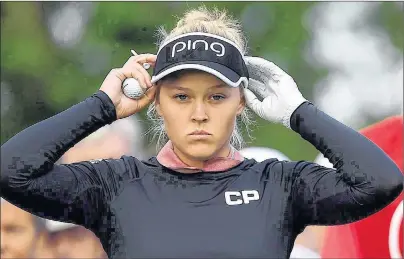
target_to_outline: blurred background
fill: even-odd
[[[225,8],[242,22],[249,44],[249,55],[260,56],[273,61],[294,78],[304,96],[330,115],[357,130],[392,115],[403,114],[403,84],[404,8],[402,2],[204,2],[205,6]],[[98,90],[104,78],[112,68],[122,66],[130,56],[130,50],[134,49],[138,53],[155,53],[157,48],[155,34],[157,27],[163,25],[169,30],[174,26],[177,17],[188,9],[199,6],[202,2],[0,2],[1,31],[1,144],[20,131],[37,122],[60,112],[81,101]],[[114,124],[95,133],[67,153],[60,162],[69,162],[103,158],[119,157],[123,154],[131,154],[144,159],[156,154],[155,144],[144,137],[149,125],[143,112],[118,124]],[[257,123],[252,132],[252,139],[246,139],[249,146],[269,147],[278,150],[293,160],[314,160],[319,152],[295,133],[279,125],[269,124],[255,117]],[[56,238],[55,232],[66,231],[66,240],[75,240],[86,236],[79,231],[73,232],[74,227],[67,227],[57,231],[45,224],[49,241],[40,244],[44,251],[39,258],[97,258],[105,256],[97,245],[84,245],[95,253],[86,255],[85,248],[73,249],[82,253],[70,255],[68,247],[59,244],[63,238]],[[4,226],[2,208],[2,255],[4,249],[26,251],[26,255],[20,253],[17,258],[32,258],[32,248],[13,248],[13,244],[4,244],[3,233],[16,232],[17,227]],[[12,216],[7,224],[22,224],[17,216]],[[99,145],[111,146],[115,148],[103,153]],[[15,209],[9,206],[8,215],[16,215]],[[47,250],[48,245],[54,248]]]

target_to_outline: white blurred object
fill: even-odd
[[[314,100],[320,109],[337,119],[354,128],[360,128],[367,124],[367,117],[380,118],[403,113],[403,57],[401,52],[393,46],[389,36],[385,30],[371,21],[381,6],[379,2],[329,2],[316,4],[307,17],[306,30],[312,33],[310,45],[307,50],[306,59],[315,67],[328,70],[328,75],[315,85]]]
[[[50,220],[46,220],[46,228],[51,232],[56,232],[72,228],[77,227],[79,227],[78,226],[74,224],[61,222],[57,221]]]
[[[143,96],[144,92],[138,81],[134,78],[127,78],[123,81],[122,86],[122,90],[126,97],[133,99],[139,99]]]
[[[81,40],[85,30],[85,26],[89,19],[89,15],[92,8],[92,2],[71,2],[62,6],[58,9],[52,13],[49,19],[48,24],[50,29],[51,35],[55,43],[61,47],[70,48],[74,46]]]
[[[250,159],[254,159],[258,162],[261,162],[267,159],[274,158],[275,158],[281,161],[283,160],[290,161],[290,160],[286,155],[279,151],[278,150],[264,147],[249,147],[241,150],[240,151],[241,155],[246,158]]]
[[[144,63],[143,66],[146,70],[150,68],[152,66],[148,63]]]
[[[318,154],[314,161],[314,163],[316,163],[322,166],[330,168],[334,168],[333,164],[326,158],[324,156],[321,152],[320,154]]]
[[[290,255],[290,259],[299,258],[321,258],[321,256],[316,252],[310,249],[298,244],[297,244],[295,245],[294,245],[293,249]]]

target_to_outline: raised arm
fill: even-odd
[[[130,162],[125,157],[119,160],[105,160],[97,163],[85,162],[67,165],[55,165],[55,163],[66,151],[88,135],[105,125],[109,124],[118,119],[126,117],[136,113],[147,106],[154,99],[155,88],[150,81],[150,77],[147,72],[141,65],[146,62],[154,65],[156,56],[151,54],[143,54],[129,58],[122,68],[112,69],[105,79],[97,93],[71,108],[48,119],[40,122],[26,129],[9,140],[1,148],[1,168],[0,195],[15,205],[41,217],[89,226],[101,216],[105,203],[112,198],[118,189],[122,174],[135,172],[128,172]],[[133,76],[145,90],[144,96],[137,100],[130,99],[124,95],[121,88],[123,80]]]
[[[46,120],[40,122],[20,132],[1,146],[1,171],[0,192],[2,197],[17,206],[29,212],[42,217],[81,224],[89,224],[91,219],[100,212],[107,194],[118,185],[118,176],[115,171],[124,170],[125,166],[123,160],[95,163],[86,162],[66,165],[56,165],[55,163],[66,151],[85,137],[101,127],[112,122],[116,119],[114,105],[105,93],[100,91],[84,101]]]
[[[302,162],[293,163],[289,173],[293,175],[294,180],[292,188],[293,202],[298,220],[307,225],[330,225],[345,224],[360,220],[382,209],[397,198],[403,189],[403,179],[402,174],[394,162],[376,145],[364,136],[322,112],[313,105],[307,102],[301,105],[294,113],[291,118],[291,128],[316,147],[333,164],[335,169],[327,168],[314,163]]]
[[[329,169],[313,163],[303,162],[283,163],[283,174],[291,189],[291,200],[297,222],[300,227],[307,225],[328,225],[345,224],[362,219],[380,210],[390,203],[403,191],[403,178],[399,169],[391,159],[376,145],[361,134],[332,118],[318,109],[304,98],[298,89],[297,85],[294,79],[273,63],[258,57],[245,57],[250,76],[249,86],[244,91],[247,105],[262,118],[276,123],[280,123],[296,132],[313,145],[333,164],[335,169]],[[262,98],[261,102],[258,97]]]

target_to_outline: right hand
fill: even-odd
[[[155,64],[157,56],[152,54],[141,54],[139,55],[131,56],[122,68],[116,68],[111,70],[101,85],[100,90],[106,93],[110,98],[115,106],[117,118],[118,119],[124,118],[134,114],[140,111],[154,100],[156,88],[151,82],[151,78],[148,72],[143,67],[143,63],[149,63],[153,68]],[[140,99],[136,100],[130,98],[125,95],[122,90],[122,83],[127,78],[135,78],[146,92]]]

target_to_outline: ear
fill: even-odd
[[[156,91],[155,98],[153,102],[154,102],[154,105],[158,115],[161,117],[162,117],[162,115],[160,103],[160,97],[161,85],[161,81],[157,83],[156,88],[157,86]]]
[[[161,118],[162,116],[161,107],[159,102],[155,102],[155,105],[157,113]]]
[[[236,115],[238,116],[239,115],[243,112],[244,108],[245,108],[246,102],[243,90],[241,88],[240,90],[240,102],[238,106]]]

